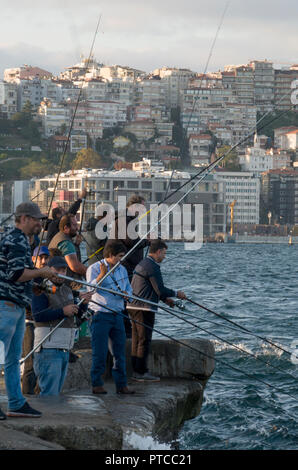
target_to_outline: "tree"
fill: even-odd
[[[286,113],[274,112],[268,114],[258,125],[257,130],[258,134],[263,134],[268,136],[274,139],[274,129],[278,128],[283,127],[293,126],[298,127],[298,111],[287,111]],[[257,122],[261,119],[262,115],[261,113],[257,113]]]
[[[228,155],[220,162],[219,166],[226,169],[228,171],[241,171],[241,167],[239,163],[239,160],[238,155],[235,149],[231,151],[230,152],[231,147],[227,145],[223,145],[217,149],[217,158],[218,158],[226,154]]]
[[[77,154],[75,159],[73,162],[73,169],[92,168],[100,168],[102,164],[102,158],[97,152],[90,148],[81,149]]]
[[[20,169],[20,176],[25,179],[29,179],[33,177],[37,177],[40,178],[45,176],[53,172],[54,168],[49,163],[46,159],[42,159],[41,163],[36,161],[31,161]]]

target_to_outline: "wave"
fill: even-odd
[[[124,434],[124,450],[132,449],[137,450],[171,450],[170,444],[162,443],[155,439],[151,436],[143,436],[133,431],[129,431]]]

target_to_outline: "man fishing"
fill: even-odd
[[[69,360],[69,353],[74,343],[75,330],[74,315],[76,315],[81,311],[86,309],[86,303],[92,298],[90,293],[79,293],[80,299],[85,299],[81,306],[75,304],[74,296],[72,290],[67,286],[64,280],[60,278],[54,282],[56,289],[53,293],[41,291],[33,295],[32,306],[32,311],[35,323],[35,334],[34,347],[36,347],[49,332],[64,318],[64,322],[54,332],[51,336],[42,343],[40,347],[36,349],[34,360],[34,369],[38,380],[41,396],[55,395],[59,395],[66,377]],[[55,256],[47,263],[54,274],[66,274],[67,264],[63,257]]]
[[[59,232],[54,236],[49,245],[49,249],[54,248],[58,248],[62,253],[68,266],[67,273],[71,276],[77,279],[85,276],[87,268],[80,260],[80,251],[79,246],[75,245],[73,241],[73,237],[77,236],[78,230],[78,224],[75,216],[71,214],[67,214],[62,217],[59,224]]]
[[[163,280],[160,268],[161,262],[166,258],[167,246],[164,241],[158,239],[150,242],[149,255],[138,264],[135,269],[131,284],[133,291],[133,295],[157,304],[160,299],[170,306],[174,306],[174,302],[170,297],[177,297],[182,300],[186,298],[184,291],[175,291],[164,286]],[[133,379],[140,382],[151,382],[158,381],[161,379],[150,374],[147,365],[155,318],[155,313],[157,310],[157,306],[151,306],[139,300],[133,300],[127,308],[129,312],[132,323],[132,338],[131,359],[133,371]]]
[[[94,312],[91,325],[92,341],[92,363],[91,370],[92,392],[95,394],[105,394],[107,393],[103,386],[102,376],[105,371],[109,340],[110,340],[110,351],[113,356],[114,362],[112,373],[118,394],[130,394],[135,393],[127,387],[126,364],[126,347],[125,349],[126,337],[122,313],[125,307],[124,304],[123,296],[107,293],[99,289],[91,296],[94,303],[90,302],[90,307]],[[90,266],[87,270],[86,279],[95,286],[102,279],[101,287],[110,288],[124,292],[129,296],[132,292],[126,269],[120,265],[107,278],[103,279],[109,271],[121,260],[125,253],[125,249],[123,245],[120,241],[110,241],[106,243],[104,250],[104,259]],[[91,286],[87,290],[94,290]],[[110,308],[115,312],[113,313],[108,309]]]
[[[21,390],[20,363],[25,326],[25,308],[31,306],[32,294],[32,281],[37,278],[56,279],[55,275],[48,266],[38,269],[34,269],[31,257],[31,252],[28,237],[39,234],[41,230],[41,222],[46,216],[40,212],[38,205],[32,202],[26,202],[17,206],[15,213],[15,227],[3,235],[0,244],[0,341],[4,344],[5,352],[5,361],[4,366],[6,387],[8,398],[8,407],[7,416],[18,417],[40,417],[41,413],[30,406],[23,395]],[[0,419],[6,419],[5,414],[0,411]]]
[[[36,377],[34,372],[33,361],[33,357],[31,356],[26,360],[24,362],[24,367],[22,375],[22,390],[23,394],[34,394],[36,385]],[[33,319],[31,307],[26,307],[26,319],[25,321],[26,325],[23,343],[23,358],[32,350],[34,343],[34,319]],[[41,247],[36,247],[33,253],[32,259],[34,266],[38,269],[42,268],[47,265],[50,255],[49,251],[47,246],[39,246]]]

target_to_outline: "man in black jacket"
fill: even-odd
[[[76,214],[80,207],[82,200],[86,198],[87,191],[84,187],[82,191],[79,195],[79,198],[70,206],[68,211],[66,211],[61,207],[57,207],[52,209],[52,216],[53,218],[50,222],[49,220],[47,226],[47,230],[46,245],[48,246],[53,238],[59,231],[59,224],[62,217],[67,214],[71,214],[76,215]]]
[[[126,212],[124,215],[116,214],[115,221],[115,238],[121,241],[128,252],[138,243],[139,243],[136,249],[126,258],[122,264],[127,269],[129,281],[131,281],[135,267],[137,266],[144,257],[144,248],[150,245],[150,239],[144,239],[140,244],[139,241],[139,236],[133,239],[129,237],[128,228],[129,224],[134,221],[139,217],[140,213],[133,209],[140,209],[135,205],[145,205],[145,200],[141,195],[133,194],[128,200],[126,206]],[[125,329],[127,338],[131,338],[131,323],[128,318],[124,318]],[[120,235],[124,232],[126,234],[126,238],[122,239]],[[123,313],[127,314],[127,310]]]
[[[177,297],[184,300],[186,297],[183,291],[175,291],[164,286],[162,275],[160,269],[160,263],[166,258],[167,244],[161,240],[152,240],[149,250],[149,256],[141,261],[136,267],[134,273],[131,284],[133,289],[133,294],[156,304],[161,300],[170,306],[174,306],[174,301],[170,297]],[[155,377],[150,374],[148,370],[147,363],[149,353],[157,306],[153,306],[137,300],[133,300],[129,307],[130,317],[132,321],[132,344],[131,357],[133,372],[133,380],[144,382],[151,381],[160,381],[159,377]]]

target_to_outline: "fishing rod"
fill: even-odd
[[[194,301],[188,297],[187,296],[185,300],[186,300],[193,304],[207,311],[208,312],[213,314],[239,328],[245,332],[249,334],[251,334],[274,347],[291,356],[293,356],[292,352],[290,352],[282,347],[273,342],[265,337],[259,335],[253,332],[247,328],[229,319],[225,316],[214,311]],[[298,358],[298,356],[294,356],[294,357]]]
[[[81,97],[83,86],[83,82],[79,89],[78,97],[75,105],[74,110],[69,129],[66,142],[64,146],[63,153],[61,157],[61,162],[58,171],[57,176],[53,190],[48,210],[48,216],[49,218],[50,211],[54,200],[55,194],[57,188],[60,175],[62,171],[64,161],[69,144],[72,130],[74,123],[75,118]],[[88,67],[92,56],[93,50],[101,19],[101,13],[100,15],[97,24],[93,39],[90,50],[88,59],[87,60],[87,67]],[[37,256],[43,240],[45,231],[43,227],[38,248]]]
[[[172,192],[152,209],[149,210],[137,218],[140,220],[147,215],[153,210],[158,209],[159,206],[178,192],[184,187],[189,184],[200,176],[202,177],[193,184],[191,188],[176,202],[152,228],[140,238],[136,244],[127,252],[125,256],[118,265],[125,259],[133,253],[133,252],[145,238],[147,238],[151,231],[152,231],[160,224],[163,219],[167,217],[174,208],[177,205],[197,186],[198,186],[205,177],[214,170],[216,166],[228,156],[235,148],[243,143],[251,137],[255,132],[255,125],[250,133],[245,137],[228,150],[228,151],[211,163],[206,167],[202,169],[191,177],[184,183],[181,184],[177,189]],[[268,126],[271,123],[278,119],[284,114],[288,112],[293,106],[283,111],[276,116],[263,126],[259,128],[259,132],[264,127]],[[268,111],[257,121],[256,126],[271,112]],[[292,91],[291,89],[290,92],[285,94],[279,101],[280,101],[290,94]],[[105,275],[107,276],[114,271],[110,271]],[[106,279],[104,277],[102,280]]]
[[[199,350],[188,344],[174,338],[158,330],[154,327],[145,324],[139,321],[131,319],[128,315],[123,314],[122,312],[118,312],[105,305],[95,301],[90,301],[93,303],[101,307],[105,308],[115,314],[117,314],[134,322],[152,330],[167,338],[200,354],[206,357],[224,365],[231,369],[244,375],[250,379],[257,381],[280,393],[288,396],[297,401],[297,398],[281,389],[267,382],[262,379],[257,378],[239,369],[234,366],[232,366],[225,361],[214,357],[209,354]],[[296,420],[296,418],[287,412],[289,416]]]
[[[248,351],[247,351],[231,342],[222,338],[206,329],[197,325],[192,322],[177,315],[175,311],[166,307],[162,306],[157,303],[139,297],[134,295],[127,294],[120,290],[116,291],[115,290],[102,287],[98,287],[98,289],[112,294],[120,296],[123,298],[129,297],[130,299],[137,300],[152,306],[157,307],[167,312],[181,320],[212,336],[242,352],[252,357],[256,360],[265,364],[287,375],[293,379],[298,380],[291,374],[286,372],[280,368],[274,365],[269,362],[258,357],[254,354]],[[82,282],[83,285],[94,288],[94,284],[86,282]],[[71,280],[70,276],[57,275],[63,279]],[[92,304],[93,300],[90,301]]]

